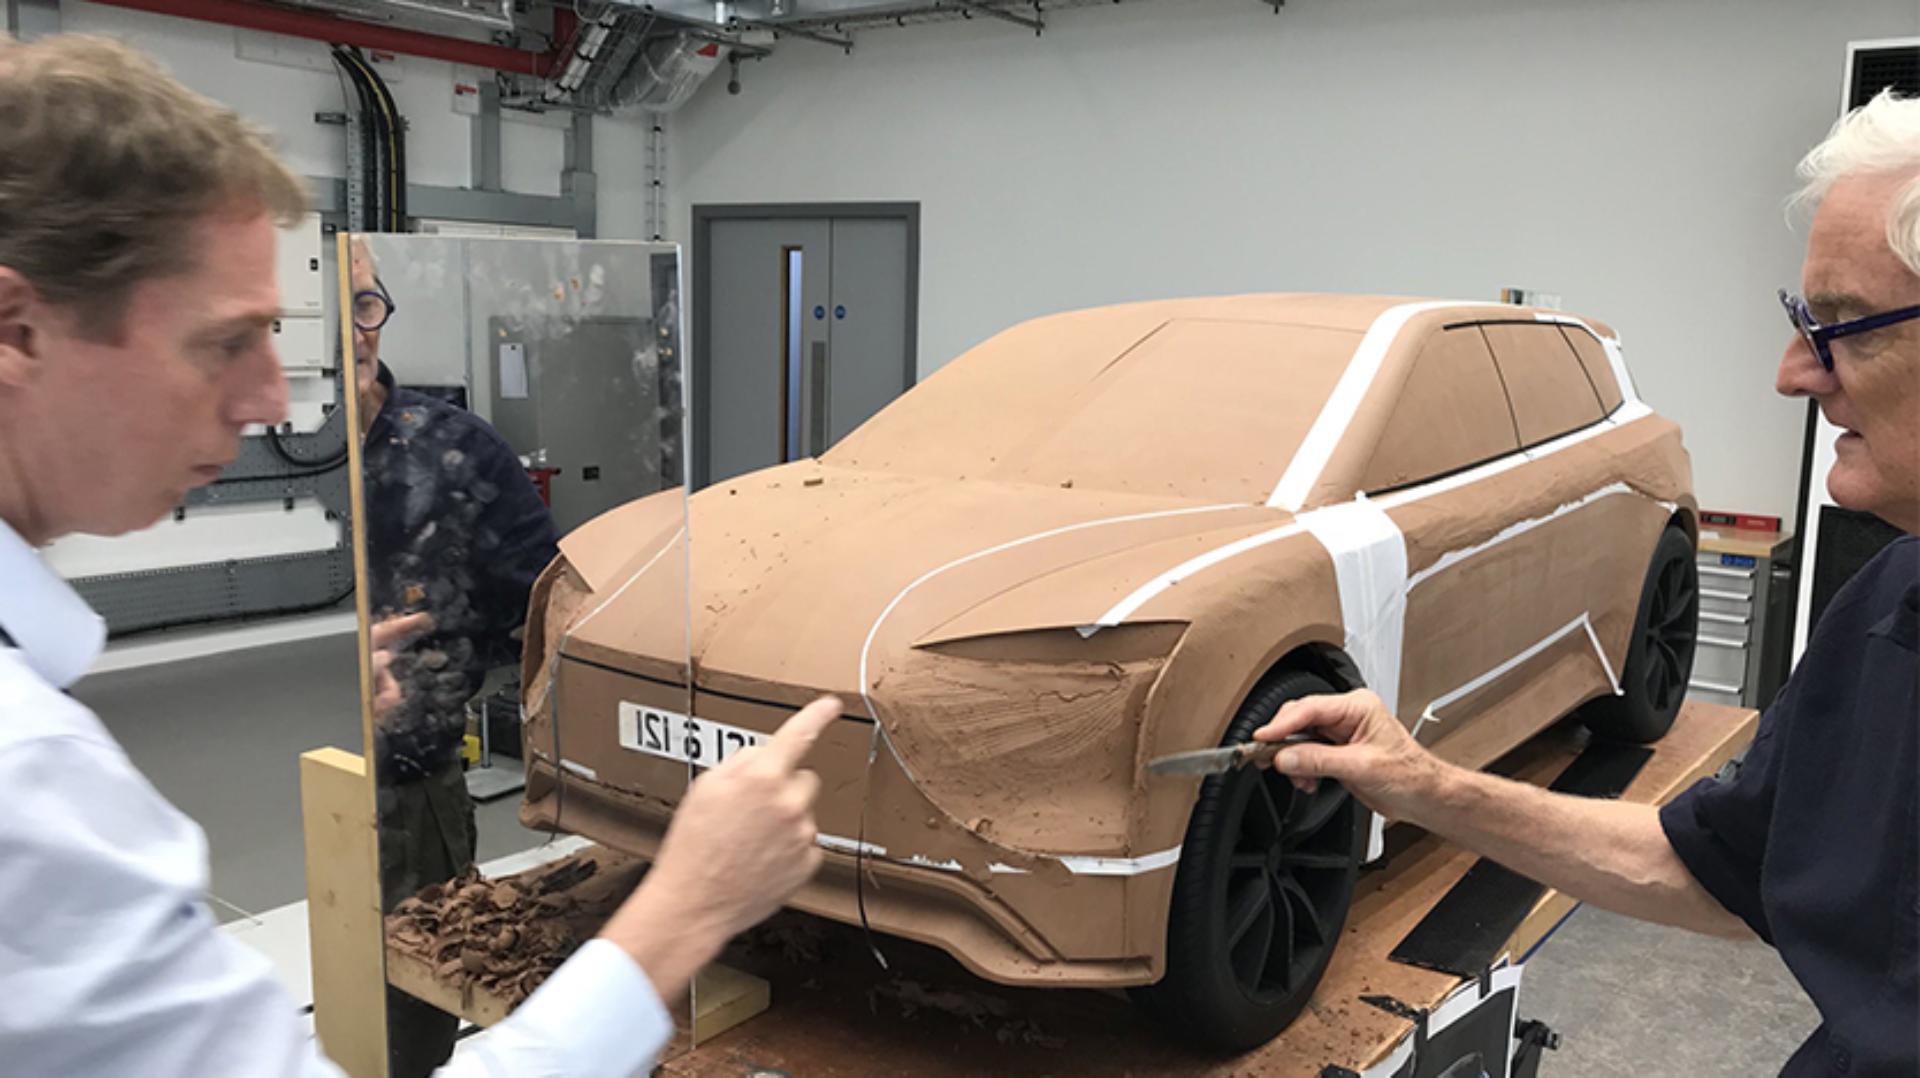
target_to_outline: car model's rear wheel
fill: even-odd
[[[1238,1051],[1264,1044],[1288,1026],[1306,1005],[1333,955],[1350,907],[1369,827],[1369,814],[1337,783],[1322,782],[1315,794],[1302,793],[1274,771],[1248,768],[1204,779],[1183,846],[1169,913],[1167,969],[1162,981],[1133,991],[1134,998],[1179,1038],[1207,1048]],[[1290,699],[1335,691],[1325,680],[1303,672],[1288,671],[1264,681],[1235,717],[1222,744],[1244,743]]]
[[[1599,697],[1580,709],[1580,718],[1595,735],[1637,743],[1653,742],[1668,733],[1684,701],[1695,654],[1700,597],[1694,545],[1685,531],[1671,526],[1661,534],[1646,575],[1630,641],[1620,695]]]

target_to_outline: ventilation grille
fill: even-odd
[[[1890,88],[1902,96],[1920,96],[1920,44],[1858,49],[1853,56],[1852,83],[1849,89],[1848,109],[1857,108],[1864,105],[1883,89]]]

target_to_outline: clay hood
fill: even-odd
[[[762,471],[706,489],[687,501],[687,548],[680,548],[678,495],[659,495],[608,514],[563,540],[562,550],[594,590],[597,613],[579,620],[565,647],[569,655],[652,676],[683,664],[690,648],[699,688],[797,704],[818,693],[832,691],[860,710],[863,666],[871,678],[905,648],[980,635],[1089,624],[1140,582],[1137,571],[1101,573],[1098,565],[1109,558],[1134,566],[1142,549],[1166,545],[1170,565],[1209,534],[1285,521],[1285,514],[1267,508],[1001,482],[928,478],[807,462]],[[1060,587],[1035,587],[1052,578]]]

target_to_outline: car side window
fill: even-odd
[[[1602,420],[1606,410],[1582,362],[1556,324],[1531,322],[1527,323],[1488,323],[1481,325],[1505,386],[1522,445],[1530,447]]]
[[[1623,403],[1623,394],[1610,361],[1601,342],[1591,333],[1581,327],[1560,325],[1561,333],[1578,357],[1606,412],[1610,414]]]
[[[1362,489],[1373,492],[1410,485],[1449,474],[1518,450],[1519,442],[1505,393],[1487,342],[1477,327],[1469,325],[1434,331],[1416,357],[1398,399],[1362,475]]]

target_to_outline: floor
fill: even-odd
[[[1543,1021],[1563,1037],[1561,1049],[1546,1056],[1541,1073],[1589,1078],[1762,1076],[1775,1074],[1819,1022],[1818,1014],[1773,950],[1757,941],[1739,942],[1715,939],[1582,907],[1529,962],[1521,988],[1521,1014]]]
[[[299,809],[298,755],[308,749],[331,746],[362,752],[354,635],[337,635],[89,676],[72,693],[97,712],[158,790],[202,826],[209,839],[212,904],[222,922],[259,915],[305,898],[304,866]],[[508,796],[478,807],[479,860],[486,861],[543,843],[548,836],[518,826],[516,797]]]
[[[232,932],[273,953],[297,994],[304,976],[304,872],[299,814],[297,755],[306,749],[330,745],[360,751],[353,636],[338,635],[88,677],[74,694],[98,712],[157,788],[207,830],[216,911]],[[1530,962],[1522,988],[1522,1014],[1544,1020],[1564,1038],[1560,1051],[1548,1055],[1542,1073],[1593,1078],[1658,1075],[1701,1077],[1774,1074],[1819,1019],[1773,951],[1759,944],[1720,942],[1583,908],[1571,917]],[[480,861],[489,861],[541,847],[548,836],[518,826],[515,796],[480,806]]]

